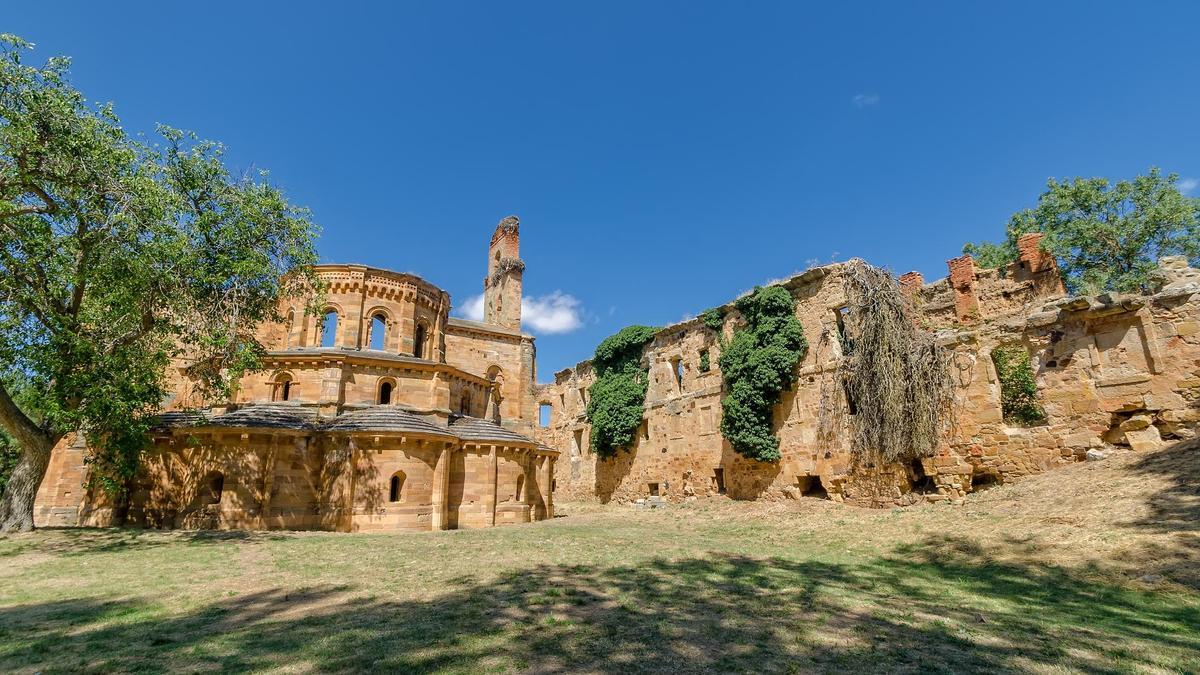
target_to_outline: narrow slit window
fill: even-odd
[[[320,346],[325,347],[332,347],[336,346],[338,323],[338,313],[333,310],[328,310],[324,315],[321,333],[321,341]]]
[[[427,330],[424,324],[418,324],[415,331],[413,352],[413,356],[417,358],[426,358],[425,354],[427,337]]]
[[[386,318],[381,314],[377,314],[371,319],[369,349],[382,352],[385,348],[385,343],[387,327]]]

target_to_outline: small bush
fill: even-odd
[[[1037,387],[1030,357],[1027,351],[1019,346],[997,348],[991,353],[1001,387],[1001,397],[1004,420],[1014,424],[1029,425],[1041,424],[1046,421],[1045,411],[1037,401]]]

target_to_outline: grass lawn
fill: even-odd
[[[797,672],[1199,672],[1200,660],[1200,450],[1183,445],[1154,454],[1121,453],[1099,463],[1080,464],[975,495],[963,505],[935,505],[888,511],[865,510],[809,499],[771,504],[706,500],[648,512],[617,505],[561,504],[553,522],[487,530],[388,535],[317,533],[207,533],[64,529],[0,539],[0,672],[110,671],[340,671],[373,669],[403,672],[676,672],[703,671]]]

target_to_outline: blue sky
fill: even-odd
[[[1154,165],[1179,174],[1200,195],[1200,2],[1005,2],[805,3],[600,2],[257,3],[69,3],[44,0],[7,5],[0,28],[37,43],[36,59],[62,53],[74,57],[73,80],[91,99],[114,101],[127,129],[149,132],[160,121],[225,142],[233,165],[267,167],[295,202],[309,206],[323,230],[318,249],[326,262],[357,262],[418,273],[450,292],[461,311],[481,289],[488,237],[501,216],[519,214],[531,330],[538,335],[540,381],[590,355],[598,340],[630,323],[667,324],[701,311],[760,283],[821,262],[859,256],[899,272],[915,269],[936,280],[965,241],[999,237],[1009,214],[1032,204],[1049,176],[1132,176]]]

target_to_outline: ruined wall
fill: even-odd
[[[794,385],[775,409],[775,430],[781,442],[782,461],[764,464],[740,457],[719,434],[721,386],[718,336],[696,319],[662,329],[644,351],[650,377],[645,420],[633,448],[601,461],[589,452],[584,399],[594,377],[587,362],[556,374],[554,383],[539,387],[537,401],[554,409],[549,427],[538,430],[540,440],[562,452],[556,471],[560,496],[625,501],[658,494],[668,500],[722,493],[740,499],[816,496],[880,506],[959,497],[972,490],[1082,459],[1087,451],[1117,445],[1143,450],[1170,439],[1190,437],[1200,417],[1200,312],[1198,274],[1179,259],[1165,259],[1157,294],[1083,299],[1066,298],[1053,259],[1037,248],[1037,235],[1021,239],[1021,260],[1003,271],[979,270],[968,256],[949,261],[950,277],[927,285],[913,272],[902,277],[901,286],[919,309],[921,323],[954,351],[954,376],[957,383],[956,426],[935,456],[907,465],[872,466],[856,462],[849,451],[849,417],[842,415],[840,428],[822,435],[819,421],[823,407],[848,405],[835,372],[842,355],[839,334],[843,264],[817,268],[783,282],[797,301],[796,313],[811,344]],[[1015,344],[1030,355],[1047,423],[1028,427],[1005,423],[992,349]],[[728,335],[740,319],[728,304],[723,332]],[[700,355],[709,353],[710,371],[700,372]]]

